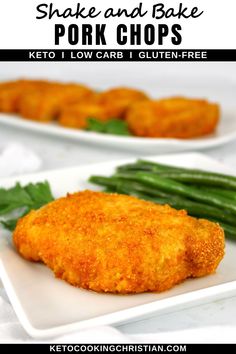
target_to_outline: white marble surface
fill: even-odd
[[[135,157],[135,155],[126,151],[110,150],[100,148],[96,148],[57,138],[48,137],[10,128],[0,125],[0,148],[6,143],[13,142],[11,141],[22,143],[37,153],[42,159],[42,170],[63,168],[70,166],[79,165],[101,161],[105,161],[129,157]],[[173,331],[183,329],[193,329],[205,326],[220,325],[234,325],[236,328],[236,295],[229,298],[210,302],[183,310],[179,309],[167,314],[158,315],[148,319],[142,320],[119,326],[119,330],[127,334],[150,333],[163,332],[168,330]],[[210,150],[203,152],[208,155],[217,159],[233,167],[236,166],[236,141],[220,148]],[[22,340],[27,340],[27,336],[23,329],[19,332],[22,333]],[[16,319],[16,325],[19,329],[19,325]]]

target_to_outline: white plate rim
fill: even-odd
[[[163,311],[167,308],[170,309],[182,304],[187,304],[206,299],[216,298],[220,295],[221,298],[236,290],[236,280],[226,283],[199,290],[197,290],[165,299],[156,301],[119,311],[89,319],[47,329],[39,329],[32,326],[23,309],[20,302],[17,297],[16,293],[14,291],[10,281],[6,275],[4,269],[4,265],[0,259],[0,274],[2,282],[16,314],[26,332],[33,338],[38,339],[44,339],[62,335],[79,330],[84,330],[97,326],[117,324],[122,323],[123,321],[136,319],[144,315],[154,314],[158,312],[158,310]]]
[[[150,148],[158,146],[165,147],[189,149],[203,149],[221,145],[236,139],[236,130],[228,133],[225,133],[221,136],[212,136],[193,139],[156,138],[150,138],[123,136],[111,135],[85,131],[77,129],[74,129],[48,123],[40,123],[30,120],[24,119],[16,115],[4,113],[0,113],[0,124],[4,124],[6,126],[10,126],[54,136],[61,137],[87,143],[95,144],[95,143],[108,145],[117,147],[118,146],[122,146],[122,142],[128,148],[143,147]],[[222,114],[232,115],[236,115],[236,109],[224,109]]]

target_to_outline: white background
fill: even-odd
[[[169,24],[174,23],[180,23],[183,29],[182,32],[183,39],[182,44],[177,48],[197,48],[207,49],[214,48],[236,48],[236,38],[235,40],[236,26],[235,16],[236,10],[236,0],[217,1],[209,0],[183,0],[182,3],[190,8],[196,6],[205,11],[201,17],[194,19],[186,19],[180,20],[176,19],[166,20],[165,21],[152,19],[150,15],[141,19],[139,18],[132,20],[122,18],[105,20],[101,17],[96,18],[97,23],[107,23],[107,47],[113,48],[117,47],[114,42],[115,34],[115,29],[118,23],[122,22],[129,23],[152,23],[156,24],[165,22]],[[46,20],[48,19],[36,20],[36,6],[41,3],[50,3],[51,0],[0,0],[0,48],[14,48],[31,49],[36,48],[45,49],[54,48],[54,23],[59,23],[63,22],[64,24],[75,23],[79,25],[83,23],[89,23],[89,20],[75,19],[64,20],[58,19]],[[131,9],[139,4],[140,0],[105,0],[99,1],[83,0],[79,2],[87,8],[94,6],[102,10],[110,7]],[[70,7],[75,8],[77,1],[73,0],[54,0],[53,2],[56,8],[63,9]],[[156,49],[165,49],[174,47],[168,39],[163,46],[152,45],[147,48]],[[162,1],[148,0],[143,0],[144,9],[151,9],[153,5]],[[177,9],[180,1],[172,0],[163,1],[167,9],[169,6]],[[59,48],[81,49],[81,45],[69,46],[66,39]],[[96,20],[92,20],[93,25]]]

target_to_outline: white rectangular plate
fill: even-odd
[[[56,279],[51,271],[44,265],[26,261],[18,255],[11,243],[11,235],[7,232],[1,230],[0,245],[0,275],[8,295],[18,317],[25,329],[34,338],[44,338],[64,334],[71,331],[88,328],[98,325],[121,323],[140,317],[152,315],[160,311],[169,311],[176,306],[182,306],[205,299],[227,296],[232,292],[236,291],[236,268],[235,263],[236,243],[227,242],[226,254],[217,271],[214,275],[196,279],[190,279],[168,291],[161,293],[147,293],[135,295],[122,295],[101,294],[73,287],[62,280]],[[97,164],[23,176],[16,178],[4,179],[0,180],[0,187],[10,187],[17,181],[24,183],[48,180],[56,197],[62,196],[67,193],[85,189],[97,189],[85,181],[93,174],[109,175],[113,172],[115,167],[131,160],[108,163]],[[233,174],[233,171],[221,164],[203,155],[190,153],[188,154],[169,155],[152,158],[150,160],[163,162],[170,164],[216,171]]]
[[[230,110],[224,109],[222,112],[222,116],[216,133],[203,137],[192,139],[180,139],[158,138],[148,138],[111,135],[85,131],[77,129],[66,128],[58,125],[55,123],[40,123],[27,120],[15,115],[11,115],[0,113],[0,123],[5,125],[45,134],[73,140],[79,143],[85,143],[100,146],[98,145],[104,146],[135,151],[153,155],[162,153],[204,149],[222,145],[236,139],[236,110]]]

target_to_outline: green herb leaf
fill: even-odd
[[[0,216],[2,216],[8,214],[16,209],[20,208],[21,206],[20,204],[18,205],[14,203],[15,204],[4,205],[6,206],[1,206],[0,212]]]
[[[10,231],[14,231],[15,228],[18,220],[18,218],[14,218],[16,219],[11,219],[4,221],[2,221],[0,222],[4,228]]]
[[[88,118],[87,121],[87,126],[86,130],[98,132],[103,133],[105,132],[105,128],[104,123],[94,118]]]
[[[36,184],[31,183],[23,187],[18,183],[12,188],[7,189],[1,188],[0,191],[0,215],[3,217],[0,222],[5,228],[11,231],[14,229],[18,219],[23,216],[27,214],[31,210],[36,210],[54,200],[49,184],[46,180],[45,182],[34,183]],[[13,218],[8,214],[12,212],[15,213]]]
[[[16,206],[20,204],[29,205],[33,202],[32,201],[30,197],[23,187],[22,189],[21,184],[17,183],[14,187],[9,189],[5,189],[1,188],[0,191],[0,209],[2,206],[11,205],[16,205]]]
[[[130,135],[130,133],[128,129],[127,123],[126,122],[121,120],[114,119],[107,122],[106,123],[106,133],[110,134],[119,135]]]
[[[127,135],[125,136],[131,135],[128,129],[127,123],[126,122],[119,119],[112,119],[108,121],[104,122],[102,122],[95,118],[88,118],[87,121],[87,126],[86,130],[93,131],[101,133],[117,135]]]
[[[41,182],[34,184],[31,183],[24,187],[25,190],[31,198],[31,199],[34,204],[35,209],[37,209],[51,201],[55,200],[54,199],[52,195],[52,194],[49,183],[46,180],[45,182]]]

